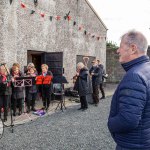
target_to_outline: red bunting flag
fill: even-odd
[[[60,20],[62,18],[60,16],[56,16],[56,20]]]
[[[24,8],[26,8],[25,4],[21,3],[21,7]]]
[[[44,18],[45,16],[45,14],[44,13],[39,14],[42,15],[40,16]]]
[[[68,21],[72,20],[71,19],[71,16],[67,16]]]
[[[99,38],[101,37],[97,37],[97,40],[101,39]]]
[[[80,25],[79,30],[82,30],[82,27]]]

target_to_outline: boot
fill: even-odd
[[[7,116],[4,116],[4,122],[8,121],[7,120]]]
[[[7,120],[7,108],[4,108],[4,122],[8,121]]]
[[[33,106],[31,109],[32,111],[36,111],[36,110]]]
[[[16,112],[13,112],[13,116],[16,116]]]
[[[28,106],[27,109],[27,113],[30,113],[30,106]]]
[[[22,113],[22,108],[20,106],[18,115],[20,116]]]

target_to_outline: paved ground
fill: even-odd
[[[67,110],[63,111],[65,112],[58,111],[54,113],[50,113],[33,121],[29,121],[29,122],[22,125],[15,125],[14,130],[12,134],[9,128],[5,128],[4,136],[0,141],[0,150],[114,150],[115,144],[113,141],[107,128],[107,120],[110,106],[111,96],[108,96],[110,94],[115,90],[116,85],[110,85],[107,89],[111,88],[107,92],[107,97],[105,100],[101,101],[98,107],[90,105],[88,110],[82,112],[76,109],[80,107],[78,103],[72,102],[67,106]]]

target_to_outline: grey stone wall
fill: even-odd
[[[106,71],[108,74],[109,75],[107,80],[105,81],[110,82],[112,83],[115,82],[115,83],[120,82],[123,77],[125,73],[125,72],[118,60],[119,60],[118,54],[116,53],[117,52],[111,49],[107,49],[106,52],[107,57],[105,58],[107,58],[106,61],[106,69],[107,67]]]
[[[27,65],[27,50],[33,50],[47,52],[63,52],[63,63],[65,70],[65,75],[70,82],[73,75],[74,75],[76,67],[76,55],[83,55],[96,56],[99,60],[100,58],[105,66],[106,60],[106,42],[105,38],[98,40],[89,37],[84,35],[84,31],[78,31],[79,25],[83,24],[86,30],[96,35],[101,35],[106,36],[107,29],[101,22],[85,0],[39,0],[38,5],[36,8],[31,0],[21,0],[26,4],[28,8],[35,10],[38,12],[33,15],[29,14],[32,12],[28,9],[22,9],[20,6],[20,1],[13,0],[13,2],[10,6],[9,1],[1,0],[0,3],[0,13],[3,15],[0,15],[0,49],[1,53],[0,58],[0,62],[5,61],[10,66],[15,62],[19,62],[22,67]],[[54,18],[52,22],[49,19],[48,15],[55,16],[60,15],[61,17],[70,11],[71,18],[73,19],[69,22],[62,19],[58,21]],[[44,12],[46,16],[43,18],[38,14]],[[73,21],[77,22],[77,26],[73,26]]]

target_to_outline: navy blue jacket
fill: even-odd
[[[142,56],[138,58],[122,65],[126,72],[126,74],[123,79],[120,83],[112,98],[110,113],[108,121],[108,127],[116,143],[120,146],[127,148],[139,150],[150,150],[150,64],[149,57],[147,56]]]

